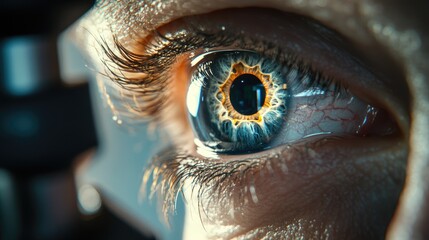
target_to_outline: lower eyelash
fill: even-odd
[[[285,175],[294,170],[288,168],[286,162],[290,161],[292,157],[299,157],[303,162],[311,160],[314,153],[311,149],[325,143],[329,140],[336,141],[342,138],[336,137],[323,138],[315,139],[312,143],[304,142],[297,147],[297,143],[282,146],[281,150],[275,151],[271,151],[265,155],[259,156],[253,156],[245,159],[225,161],[219,161],[208,159],[202,159],[176,148],[168,148],[153,158],[151,163],[145,170],[142,182],[141,193],[143,195],[149,194],[151,199],[157,194],[159,199],[163,200],[161,208],[163,213],[164,219],[167,223],[171,213],[175,212],[175,204],[178,194],[182,192],[185,183],[190,182],[191,191],[196,193],[196,197],[200,208],[201,214],[209,210],[210,203],[214,201],[224,201],[225,204],[229,204],[232,198],[232,194],[239,194],[241,199],[246,203],[250,201],[257,203],[258,199],[253,183],[256,176],[281,174]],[[288,157],[283,157],[286,152]]]
[[[183,190],[183,186],[187,180],[191,180],[194,187],[204,185],[205,187],[198,189],[197,198],[201,199],[205,192],[217,192],[216,196],[220,196],[228,190],[232,183],[236,184],[244,180],[247,173],[252,170],[260,167],[265,158],[255,158],[225,162],[208,162],[191,155],[187,154],[176,149],[169,149],[162,152],[152,160],[152,164],[146,169],[144,174],[141,193],[144,195],[148,193],[147,189],[149,180],[152,176],[149,193],[150,199],[157,193],[159,198],[164,200],[162,208],[164,219],[168,221],[169,214],[175,211],[175,202],[179,193]]]

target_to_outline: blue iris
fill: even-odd
[[[239,154],[259,151],[268,147],[270,142],[277,134],[281,130],[287,114],[290,95],[287,86],[286,68],[280,64],[265,58],[256,53],[248,51],[221,51],[207,54],[194,68],[187,96],[187,104],[190,118],[195,135],[203,144],[217,152],[232,154]]]

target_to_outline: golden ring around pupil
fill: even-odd
[[[229,75],[224,82],[219,88],[217,94],[220,98],[221,103],[226,110],[227,116],[219,116],[220,118],[224,118],[228,119],[232,121],[233,125],[238,125],[242,121],[251,121],[259,123],[263,122],[263,116],[271,106],[271,100],[273,96],[273,85],[272,80],[270,74],[264,74],[261,70],[260,65],[250,66],[242,62],[239,62],[232,65],[230,71]],[[230,89],[235,79],[244,74],[249,74],[253,75],[259,79],[264,87],[266,94],[264,103],[260,109],[255,113],[251,115],[244,115],[235,110],[231,102],[230,97]]]

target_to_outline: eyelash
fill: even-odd
[[[251,158],[223,163],[218,162],[207,164],[205,161],[173,148],[170,148],[152,159],[152,162],[149,167],[145,172],[142,183],[141,194],[146,195],[149,179],[152,175],[152,183],[150,186],[150,199],[157,192],[164,201],[162,208],[165,220],[169,220],[169,214],[175,211],[175,203],[178,195],[183,189],[183,184],[189,179],[198,184],[193,184],[191,191],[194,192],[197,185],[204,184],[205,188],[198,188],[196,196],[201,200],[206,192],[210,192],[210,199],[220,199],[214,196],[223,196],[223,193],[228,192],[228,187],[231,187],[231,180],[238,186],[246,182],[253,182],[251,181],[246,181],[246,177],[253,177],[247,174],[255,169],[263,169],[267,159],[270,159],[270,155],[263,158]]]
[[[189,154],[174,147],[168,147],[153,158],[151,162],[145,170],[142,181],[140,194],[145,197],[148,193],[150,199],[153,199],[154,195],[158,193],[158,199],[163,199],[162,210],[164,219],[168,224],[169,215],[175,212],[176,202],[178,196],[183,190],[183,186],[187,180],[191,180],[191,193],[196,191],[196,196],[199,206],[206,206],[198,209],[201,210],[209,209],[211,200],[221,201],[228,200],[229,195],[224,193],[232,193],[233,190],[239,190],[244,201],[252,201],[256,203],[258,198],[256,194],[250,190],[253,186],[254,180],[258,175],[262,176],[265,174],[286,174],[292,170],[288,170],[288,159],[280,156],[287,151],[288,155],[300,156],[301,161],[307,162],[318,161],[318,159],[314,159],[314,153],[311,149],[320,145],[326,145],[330,142],[334,143],[343,138],[332,136],[328,138],[323,138],[316,140],[311,144],[302,142],[300,146],[289,144],[283,148],[281,152],[272,153],[257,157],[251,157],[244,159],[225,162],[209,162]],[[206,203],[202,199],[207,199]]]
[[[102,51],[108,57],[103,62],[105,67],[106,73],[101,73],[115,84],[119,85],[121,89],[128,92],[121,94],[123,98],[134,99],[145,99],[135,104],[130,104],[124,108],[129,109],[139,114],[134,116],[158,120],[160,112],[167,103],[168,99],[160,89],[164,89],[168,84],[169,75],[165,74],[174,61],[175,57],[183,53],[203,47],[215,47],[219,46],[230,45],[234,38],[220,38],[215,34],[205,34],[196,32],[193,36],[188,36],[184,39],[170,39],[155,30],[152,35],[155,36],[152,43],[144,42],[140,42],[139,45],[146,49],[146,53],[136,53],[123,46],[115,36],[113,38],[114,48],[111,48],[107,41],[100,42]],[[125,74],[145,74],[145,76],[131,77]]]

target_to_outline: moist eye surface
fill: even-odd
[[[330,79],[316,69],[311,69],[303,63],[298,62],[292,57],[279,58],[275,56],[271,58],[255,52],[239,50],[223,50],[204,53],[199,61],[194,61],[186,100],[189,119],[198,142],[209,148],[216,153],[229,154],[241,154],[261,151],[285,144],[289,144],[315,135],[328,136],[344,136],[348,135],[361,136],[366,135],[376,121],[385,114],[382,109],[377,108],[361,100],[342,85],[340,81]],[[385,125],[385,131],[390,126]]]
[[[286,114],[289,95],[286,83],[286,79],[283,75],[282,66],[255,53],[235,51],[227,51],[214,53],[213,59],[198,65],[191,79],[191,85],[187,97],[188,109],[191,109],[190,119],[194,129],[200,140],[204,142],[219,142],[218,150],[231,153],[238,152],[249,152],[258,150],[271,140],[282,125]]]

